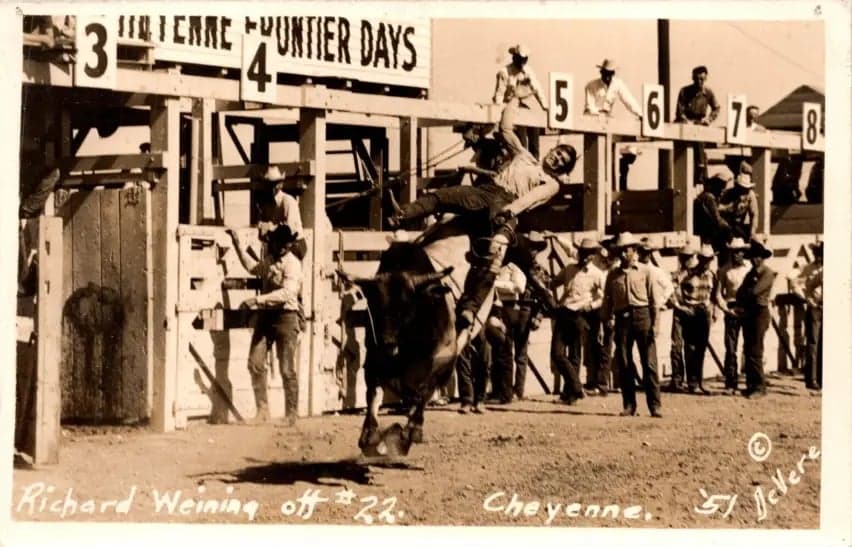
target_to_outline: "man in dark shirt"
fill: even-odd
[[[698,66],[693,69],[692,74],[693,83],[682,88],[678,95],[675,122],[680,123],[710,125],[717,117],[721,108],[712,91],[706,84],[708,73],[707,66]],[[694,148],[695,174],[695,183],[698,184],[707,179],[707,161],[704,143],[696,143]]]
[[[676,116],[675,122],[705,125],[710,125],[717,117],[721,108],[712,91],[706,84],[708,73],[707,66],[698,66],[693,69],[692,74],[693,83],[682,88],[678,94]]]
[[[766,395],[766,386],[763,365],[764,337],[771,321],[769,309],[772,286],[776,275],[765,262],[773,254],[764,241],[753,239],[747,255],[752,263],[752,268],[747,274],[736,295],[736,303],[733,312],[741,321],[743,334],[746,380],[746,389],[742,394],[750,398],[760,397]]]
[[[725,170],[721,173],[715,175],[705,181],[703,192],[696,197],[693,206],[693,233],[701,238],[701,244],[710,244],[716,253],[721,253],[730,236],[730,227],[728,223],[721,215],[719,209],[719,201],[721,194],[733,177],[729,171]]]

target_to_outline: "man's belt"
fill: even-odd
[[[531,307],[535,304],[535,300],[520,299],[518,300],[509,299],[505,300],[500,300],[504,307]]]

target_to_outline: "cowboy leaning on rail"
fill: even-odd
[[[465,283],[464,293],[459,302],[457,328],[461,330],[472,324],[475,314],[486,298],[503,263],[509,243],[513,239],[517,215],[549,201],[559,190],[558,176],[571,174],[578,155],[574,148],[566,144],[557,145],[547,153],[541,164],[524,148],[513,130],[515,107],[507,107],[503,114],[498,135],[509,154],[510,160],[502,165],[498,172],[489,173],[490,179],[475,186],[457,186],[442,188],[422,196],[415,201],[400,207],[394,203],[396,214],[388,220],[393,228],[404,222],[416,221],[437,213],[451,213],[465,216],[473,221],[470,231],[475,240],[479,237],[490,237],[490,244],[482,260],[472,266]]]

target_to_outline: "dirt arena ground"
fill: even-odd
[[[260,426],[195,424],[185,431],[158,435],[144,429],[65,428],[59,466],[14,470],[13,517],[19,520],[201,522],[350,523],[456,525],[535,525],[570,526],[816,528],[819,520],[819,456],[807,450],[819,446],[821,397],[806,392],[799,378],[771,376],[770,396],[757,400],[720,396],[663,395],[664,419],[652,419],[642,406],[638,417],[620,419],[620,395],[589,398],[572,407],[556,404],[546,396],[491,409],[486,415],[458,415],[456,404],[430,409],[426,415],[425,444],[414,446],[404,461],[368,463],[358,459],[357,441],[362,415],[341,415],[304,419],[293,429],[279,422]],[[748,443],[757,432],[771,440],[771,452],[765,452],[757,435],[750,456]],[[309,489],[328,501],[301,503]],[[77,502],[77,512],[62,517],[57,511],[73,507],[66,497]],[[617,506],[602,517],[593,506]],[[403,417],[384,415],[381,420],[383,427]],[[720,509],[710,516],[700,512],[715,505]],[[760,509],[758,490],[763,494],[765,512]],[[713,380],[708,386],[719,391],[722,384]],[[199,507],[196,500],[214,500]],[[109,499],[120,503],[101,507]]]

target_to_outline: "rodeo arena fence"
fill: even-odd
[[[438,166],[449,150],[438,150],[431,135],[467,124],[497,124],[501,106],[448,103],[428,98],[431,78],[430,20],[390,21],[357,17],[216,17],[129,15],[109,17],[81,16],[58,22],[47,33],[24,29],[21,154],[38,147],[62,175],[42,214],[25,228],[32,234],[38,268],[37,291],[18,300],[18,402],[15,444],[39,463],[57,462],[61,421],[124,423],[149,422],[154,430],[167,433],[201,417],[219,423],[241,419],[255,408],[246,363],[251,332],[239,304],[258,292],[257,280],[241,266],[223,226],[243,225],[244,241],[256,237],[258,195],[270,191],[261,176],[271,164],[285,173],[288,188],[302,191],[299,202],[308,248],[304,263],[303,303],[307,327],[300,340],[298,414],[308,416],[363,406],[364,327],[357,304],[335,281],[338,266],[358,275],[373,275],[391,234],[381,230],[389,209],[383,189],[391,187],[404,204],[448,178]],[[642,120],[583,116],[571,73],[549,73],[549,115],[530,110],[520,113],[516,124],[536,130],[545,138],[577,143],[582,165],[552,206],[536,216],[533,228],[551,230],[570,240],[628,230],[636,234],[656,234],[664,243],[664,266],[675,264],[673,251],[691,238],[695,144],[705,145],[712,162],[723,163],[727,156],[744,157],[752,166],[760,214],[756,233],[767,234],[774,254],[769,264],[777,272],[774,328],[767,340],[767,355],[777,348],[777,369],[798,369],[802,347],[800,305],[787,297],[786,276],[812,259],[808,245],[822,234],[822,204],[772,205],[770,186],[778,152],[820,162],[825,147],[820,133],[821,105],[804,103],[802,131],[748,132],[736,114],[746,111],[743,94],[730,95],[726,128],[666,123],[667,89],[655,83],[644,85]],[[661,161],[657,189],[631,190],[617,187],[619,155],[626,142],[651,152]],[[87,138],[106,138],[123,128],[144,128],[151,149],[135,154],[77,155]],[[548,362],[548,327],[534,332],[529,353],[533,362]],[[548,270],[557,271],[569,258],[552,242]],[[315,43],[304,39],[304,24],[325,30]],[[711,332],[711,344],[721,348],[721,327]],[[283,405],[272,397],[271,415],[283,415]],[[349,172],[331,172],[329,165],[346,161]]]

